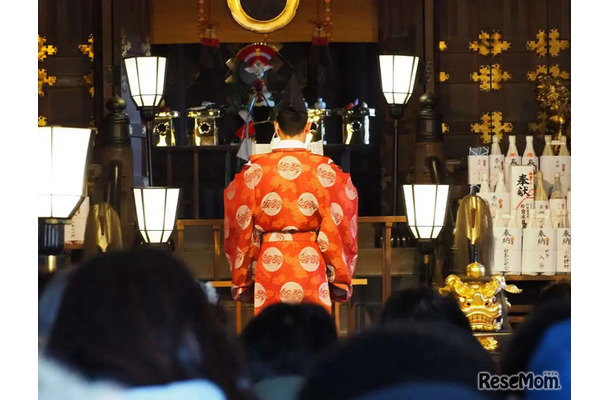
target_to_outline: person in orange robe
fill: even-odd
[[[280,142],[270,153],[251,156],[249,161],[224,191],[224,248],[232,273],[232,295],[235,300],[254,303],[255,315],[270,304],[307,302],[318,304],[331,311],[332,301],[347,302],[352,294],[351,282],[358,254],[357,236],[358,232],[358,193],[348,173],[343,172],[330,158],[314,154],[307,150],[305,139],[307,131],[307,110],[297,82],[293,76],[280,104],[276,125]]]

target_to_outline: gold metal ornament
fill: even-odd
[[[498,349],[499,345],[498,341],[492,336],[480,336],[476,337],[479,342],[484,349],[490,352],[492,352]]]
[[[38,127],[46,126],[47,124],[47,118],[43,116],[38,116]]]
[[[94,39],[93,38],[93,34],[91,34],[88,40],[88,44],[82,44],[78,45],[79,50],[80,50],[83,55],[87,55],[93,63],[94,57],[94,52],[93,43]]]
[[[565,128],[569,125],[571,116],[570,91],[565,82],[560,78],[556,78],[549,75],[539,75],[537,79],[536,92],[536,99],[540,104],[548,113],[548,123],[554,131],[553,136],[553,140],[560,141],[565,134],[566,136],[570,130]]]
[[[441,125],[441,129],[442,133],[449,133],[450,131],[449,125],[445,123],[442,123]]]
[[[517,294],[523,291],[512,284],[506,284],[504,277],[500,275],[494,275],[489,278],[485,278],[485,267],[476,261],[467,266],[465,279],[463,280],[457,275],[449,275],[445,281],[445,286],[439,289],[439,294],[456,296],[459,305],[469,321],[473,331],[498,331],[502,329],[504,319],[510,307],[510,303],[501,301],[502,291]]]
[[[448,49],[448,45],[447,45],[446,41],[439,41],[439,50],[442,51],[446,51]]]
[[[490,114],[488,113],[483,113],[481,117],[481,122],[471,124],[471,132],[481,134],[482,143],[490,143],[491,141],[492,133],[498,136],[498,139],[501,140],[504,133],[510,133],[513,129],[512,123],[502,121],[503,116],[501,112],[495,111]]]
[[[53,55],[57,53],[57,47],[56,47],[52,45],[45,45],[47,39],[38,35],[38,62],[43,61],[46,59],[47,55]]]
[[[527,76],[528,81],[535,81],[539,75],[546,74],[550,75],[556,78],[570,79],[570,73],[565,71],[561,71],[559,64],[555,64],[550,66],[544,65],[539,65],[535,71],[528,71]]]
[[[493,30],[492,35],[485,31],[481,31],[479,35],[479,41],[474,41],[469,43],[469,49],[480,52],[478,54],[485,56],[490,54],[493,56],[495,56],[510,48],[510,42],[501,40],[501,34],[497,30]]]
[[[512,78],[512,75],[505,71],[502,71],[500,64],[494,64],[490,66],[488,65],[481,65],[479,68],[479,72],[471,73],[470,78],[475,82],[479,81],[480,90],[488,92],[490,89],[497,90],[501,89],[501,82],[506,81]]]
[[[547,53],[554,57],[558,56],[562,50],[566,50],[569,46],[569,40],[559,40],[560,32],[556,29],[551,29],[548,34],[549,39],[547,44],[547,33],[543,30],[539,30],[536,36],[536,41],[526,41],[526,49],[535,51],[539,57],[545,57]]]
[[[273,32],[285,26],[293,19],[299,4],[299,0],[287,0],[284,9],[278,14],[275,17],[268,20],[259,20],[252,17],[245,11],[242,3],[246,0],[226,0],[234,20],[240,25],[246,29],[259,33],[268,33]]]
[[[90,86],[89,91],[91,97],[94,97],[94,75],[93,71],[90,71],[89,74],[82,76],[82,78],[83,84],[88,85]]]
[[[38,69],[38,95],[42,97],[46,96],[45,95],[43,89],[43,85],[53,86],[56,84],[57,78],[56,76],[49,76],[47,75],[47,71],[44,69]]]
[[[528,130],[533,133],[538,134],[542,138],[547,133],[548,127],[548,116],[546,112],[537,112],[537,121],[528,123]]]
[[[450,79],[450,74],[442,71],[439,74],[439,80],[440,82],[444,82]]]

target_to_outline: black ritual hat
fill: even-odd
[[[303,99],[303,94],[301,90],[297,80],[295,76],[293,75],[288,84],[285,90],[282,98],[278,106],[278,113],[280,113],[292,109],[300,113],[307,114],[307,108]]]

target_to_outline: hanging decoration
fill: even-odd
[[[499,140],[501,140],[504,133],[508,133],[512,132],[513,127],[512,123],[502,121],[503,116],[501,111],[493,111],[491,115],[487,112],[482,114],[480,123],[475,123],[471,124],[471,132],[481,134],[482,143],[491,143],[492,134],[497,135]]]
[[[560,34],[557,29],[551,29],[548,33],[548,43],[547,40],[547,33],[543,30],[539,30],[536,35],[536,40],[526,42],[526,48],[529,50],[535,51],[538,57],[544,57],[548,54],[556,58],[562,50],[566,50],[569,46],[569,40],[559,40]]]
[[[279,46],[272,45],[265,43],[254,43],[241,48],[234,57],[227,61],[227,65],[232,73],[226,81],[229,85],[230,96],[228,100],[230,108],[244,119],[244,125],[237,130],[236,135],[242,140],[250,138],[254,135],[258,143],[269,143],[273,134],[273,108],[275,104],[273,95],[267,87],[268,70],[280,68],[281,64],[277,65],[276,56],[279,50]]]
[[[333,34],[332,30],[333,26],[332,0],[323,0],[324,4],[324,15],[323,26],[325,33],[326,31],[326,36],[329,41],[332,40]]]
[[[487,31],[482,31],[479,35],[479,41],[474,41],[469,43],[469,49],[480,52],[478,54],[485,56],[490,54],[493,56],[495,56],[510,48],[510,42],[501,40],[501,35],[498,30],[494,30],[491,35]]]

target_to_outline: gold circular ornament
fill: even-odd
[[[299,0],[285,0],[285,4],[282,10],[278,12],[276,11],[272,17],[268,19],[257,19],[245,10],[252,10],[257,8],[261,2],[254,0],[227,0],[233,19],[244,28],[259,33],[270,33],[282,28],[288,24],[294,17],[299,4]]]

